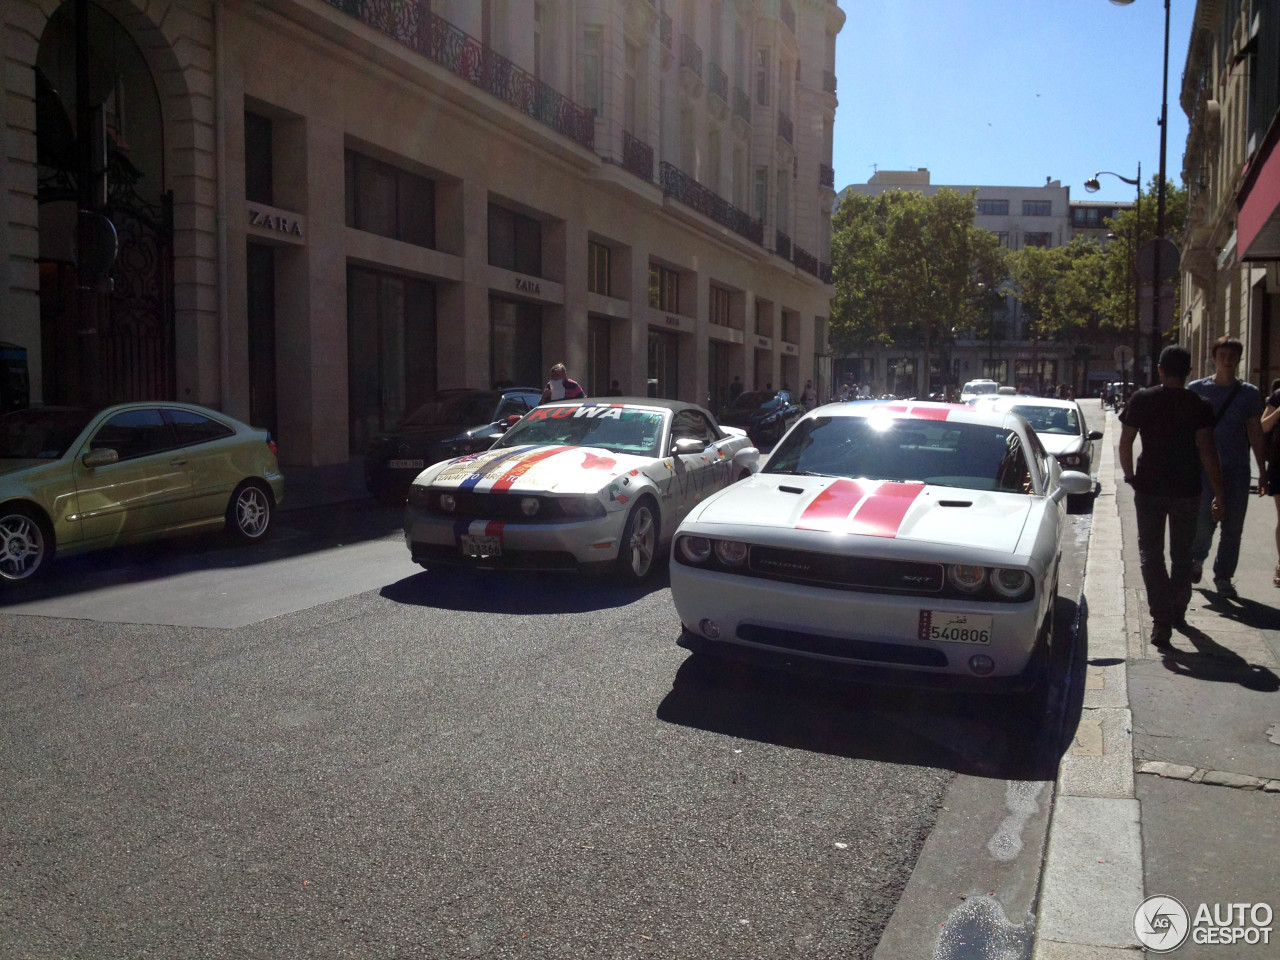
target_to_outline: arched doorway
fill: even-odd
[[[46,403],[94,404],[136,399],[169,399],[175,396],[172,197],[165,188],[163,123],[157,86],[139,47],[121,23],[99,5],[83,0],[68,0],[48,19],[36,60],[40,302],[43,394]],[[99,241],[92,225],[109,219],[117,238],[117,254],[108,272],[93,270],[86,252]]]

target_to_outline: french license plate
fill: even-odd
[[[961,613],[931,610],[921,610],[919,616],[919,639],[924,640],[979,644],[987,644],[991,643],[992,615],[986,614]]]
[[[500,538],[496,536],[478,535],[461,535],[461,548],[463,556],[480,558],[485,557],[501,557],[502,550]]]
[[[387,462],[387,468],[392,469],[423,469],[425,464],[423,459],[392,459]]]

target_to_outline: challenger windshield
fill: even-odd
[[[1024,493],[1032,493],[1032,481],[1019,435],[1002,427],[891,417],[842,417],[809,417],[796,426],[772,455],[762,472],[768,474],[810,475],[928,483],[943,486]]]
[[[659,456],[665,415],[662,411],[626,408],[622,406],[598,403],[567,406],[541,406],[528,413],[495,444],[494,449],[526,445],[571,446],[598,447],[612,452],[654,457]]]

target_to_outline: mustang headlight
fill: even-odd
[[[520,501],[521,512],[527,517],[532,517],[538,514],[541,507],[541,501],[536,497],[522,497]]]
[[[408,496],[408,502],[412,505],[425,507],[430,506],[431,496],[431,488],[427,486],[416,484],[412,484],[409,489]]]
[[[703,565],[710,559],[712,552],[712,541],[708,538],[693,536],[681,536],[677,542],[677,555],[683,562],[694,565]]]
[[[747,545],[741,541],[717,540],[715,544],[715,554],[720,563],[727,567],[741,566],[747,560]]]
[[[991,586],[1000,596],[1011,599],[1020,599],[1031,594],[1033,583],[1032,578],[1027,571],[1007,568],[994,570],[991,576]]]
[[[438,501],[439,507],[442,512],[451,513],[455,511],[456,507],[456,499],[454,495],[450,493],[440,493]]]
[[[980,566],[956,564],[947,566],[947,579],[955,588],[965,593],[976,593],[982,589],[987,577],[987,572],[985,568]]]

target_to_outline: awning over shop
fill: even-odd
[[[1238,194],[1237,245],[1239,259],[1243,261],[1261,261],[1280,260],[1280,148],[1280,116],[1273,122],[1263,143],[1246,172],[1242,186]]]

